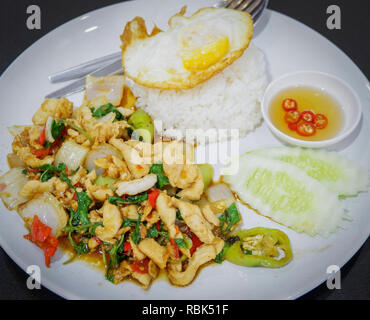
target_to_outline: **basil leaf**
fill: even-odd
[[[229,207],[219,218],[221,225],[221,232],[224,234],[228,233],[234,225],[240,221],[240,217],[235,203],[234,201]]]
[[[183,221],[183,219],[181,215],[181,213],[179,209],[177,209],[176,212],[176,217],[179,221]]]
[[[78,217],[80,222],[83,224],[89,224],[90,222],[88,215],[88,209],[92,201],[87,194],[88,193],[82,192],[76,192],[77,196],[77,199],[78,207],[75,213]]]
[[[131,238],[134,243],[137,244],[139,243],[141,239],[140,232],[140,224],[141,216],[140,213],[137,221],[136,224],[134,231],[131,234]]]
[[[152,165],[149,172],[157,175],[157,187],[160,189],[167,185],[170,185],[170,183],[167,177],[165,176],[162,163],[156,163]]]
[[[53,138],[56,139],[59,137],[65,128],[64,120],[60,120],[57,122],[54,120],[53,119],[51,126],[51,133]]]
[[[147,230],[147,236],[151,238],[157,238],[159,235],[159,233],[155,225],[152,226],[152,227]]]
[[[215,257],[214,261],[219,264],[220,264],[225,260],[225,256],[224,258],[226,252],[229,247],[229,244],[226,242],[223,248],[219,254]]]
[[[109,202],[116,205],[119,204],[139,204],[144,201],[148,199],[148,195],[146,192],[144,193],[133,196],[129,196],[124,199],[121,197],[119,197],[109,196],[108,199]]]
[[[96,118],[100,118],[112,112],[116,113],[115,114],[115,120],[119,121],[124,120],[124,117],[123,116],[118,110],[115,106],[110,103],[98,107],[100,108],[96,109],[92,108],[90,109],[92,112],[92,116]]]
[[[111,260],[110,260],[112,263],[112,267],[116,268],[117,267],[119,266],[119,258],[117,253],[119,248],[122,246],[124,238],[124,236],[121,236],[121,238],[119,242],[113,246],[109,253]]]
[[[136,224],[137,220],[133,219],[129,219],[128,218],[124,219],[122,223],[121,228],[126,227],[130,227]]]

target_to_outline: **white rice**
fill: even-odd
[[[267,85],[267,78],[263,53],[251,44],[241,57],[217,75],[191,89],[185,90],[165,90],[148,88],[137,84],[131,81],[128,83],[137,99],[136,106],[144,109],[156,120],[162,120],[163,130],[162,135],[167,136],[174,136],[173,129],[179,129],[184,137],[189,129],[227,129],[228,133],[225,137],[218,135],[215,139],[220,141],[230,138],[230,129],[239,129],[239,135],[243,136],[252,131],[258,126],[262,118],[260,106],[264,91]],[[203,141],[200,137],[201,133],[197,133],[195,139],[198,143]]]

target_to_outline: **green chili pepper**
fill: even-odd
[[[260,227],[254,228],[240,231],[232,235],[239,237],[241,241],[236,241],[225,253],[225,259],[232,263],[239,265],[250,267],[255,267],[278,268],[282,267],[287,264],[292,260],[292,252],[289,238],[285,233],[279,230]],[[269,236],[278,242],[274,245],[283,250],[285,255],[279,260],[273,257],[269,256],[255,255],[247,250],[243,252],[241,245],[244,239],[258,235]]]

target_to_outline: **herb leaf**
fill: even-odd
[[[51,133],[53,138],[56,139],[58,138],[65,128],[64,120],[62,119],[57,122],[53,119],[52,121],[51,128]]]
[[[170,185],[170,183],[167,177],[165,176],[162,163],[156,163],[152,165],[149,172],[157,175],[157,187],[160,189],[167,185]]]
[[[133,196],[129,196],[124,199],[121,197],[119,197],[109,196],[108,199],[109,202],[115,205],[120,204],[139,204],[144,201],[148,199],[148,195],[146,192]]]
[[[119,121],[124,120],[124,117],[123,116],[118,110],[115,106],[110,103],[103,105],[98,108],[95,111],[95,108],[91,108],[92,114],[92,116],[96,118],[100,118],[112,112],[116,113],[115,114],[115,120]]]
[[[228,233],[234,225],[240,221],[240,217],[235,203],[234,201],[229,207],[219,218],[221,225],[221,232],[224,234]]]
[[[139,243],[141,239],[140,232],[140,225],[141,215],[139,214],[134,231],[131,234],[131,238],[134,243],[137,244]]]

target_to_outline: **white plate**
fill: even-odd
[[[369,194],[363,194],[347,201],[354,222],[348,223],[348,227],[327,239],[310,237],[276,224],[246,208],[241,208],[245,227],[259,226],[277,227],[287,233],[291,240],[295,259],[283,269],[244,268],[225,262],[220,266],[216,265],[203,269],[193,284],[184,288],[173,287],[163,280],[155,281],[149,290],[145,291],[130,282],[114,285],[104,280],[102,273],[81,262],[62,265],[66,258],[62,256],[48,269],[43,266],[43,252],[22,237],[27,232],[21,219],[16,212],[9,212],[1,204],[0,225],[0,243],[9,256],[25,271],[28,265],[41,264],[41,284],[65,298],[77,299],[289,299],[298,297],[323,282],[329,275],[325,272],[330,265],[342,265],[353,256],[370,234]],[[52,85],[48,83],[47,75],[87,60],[118,51],[120,43],[119,37],[126,22],[138,15],[165,27],[169,17],[179,10],[185,1],[165,0],[149,0],[151,1],[127,2],[111,6],[92,12],[63,25],[45,36],[30,47],[9,67],[0,79],[0,93],[3,113],[0,122],[0,144],[2,151],[0,166],[3,172],[7,170],[6,155],[11,149],[11,138],[6,129],[8,125],[30,123],[33,114],[43,100],[44,95],[63,85]],[[262,21],[258,24],[254,39],[255,44],[263,50],[266,56],[270,75],[273,79],[285,73],[301,70],[316,70],[333,74],[348,82],[357,92],[364,108],[362,122],[355,140],[340,152],[369,168],[369,98],[368,81],[352,61],[342,52],[327,40],[309,28],[288,17],[272,11],[266,11]],[[280,145],[264,124],[241,142],[241,152],[266,146]],[[214,2],[206,0],[187,1],[189,12]],[[75,103],[80,102],[81,94],[72,97]]]

